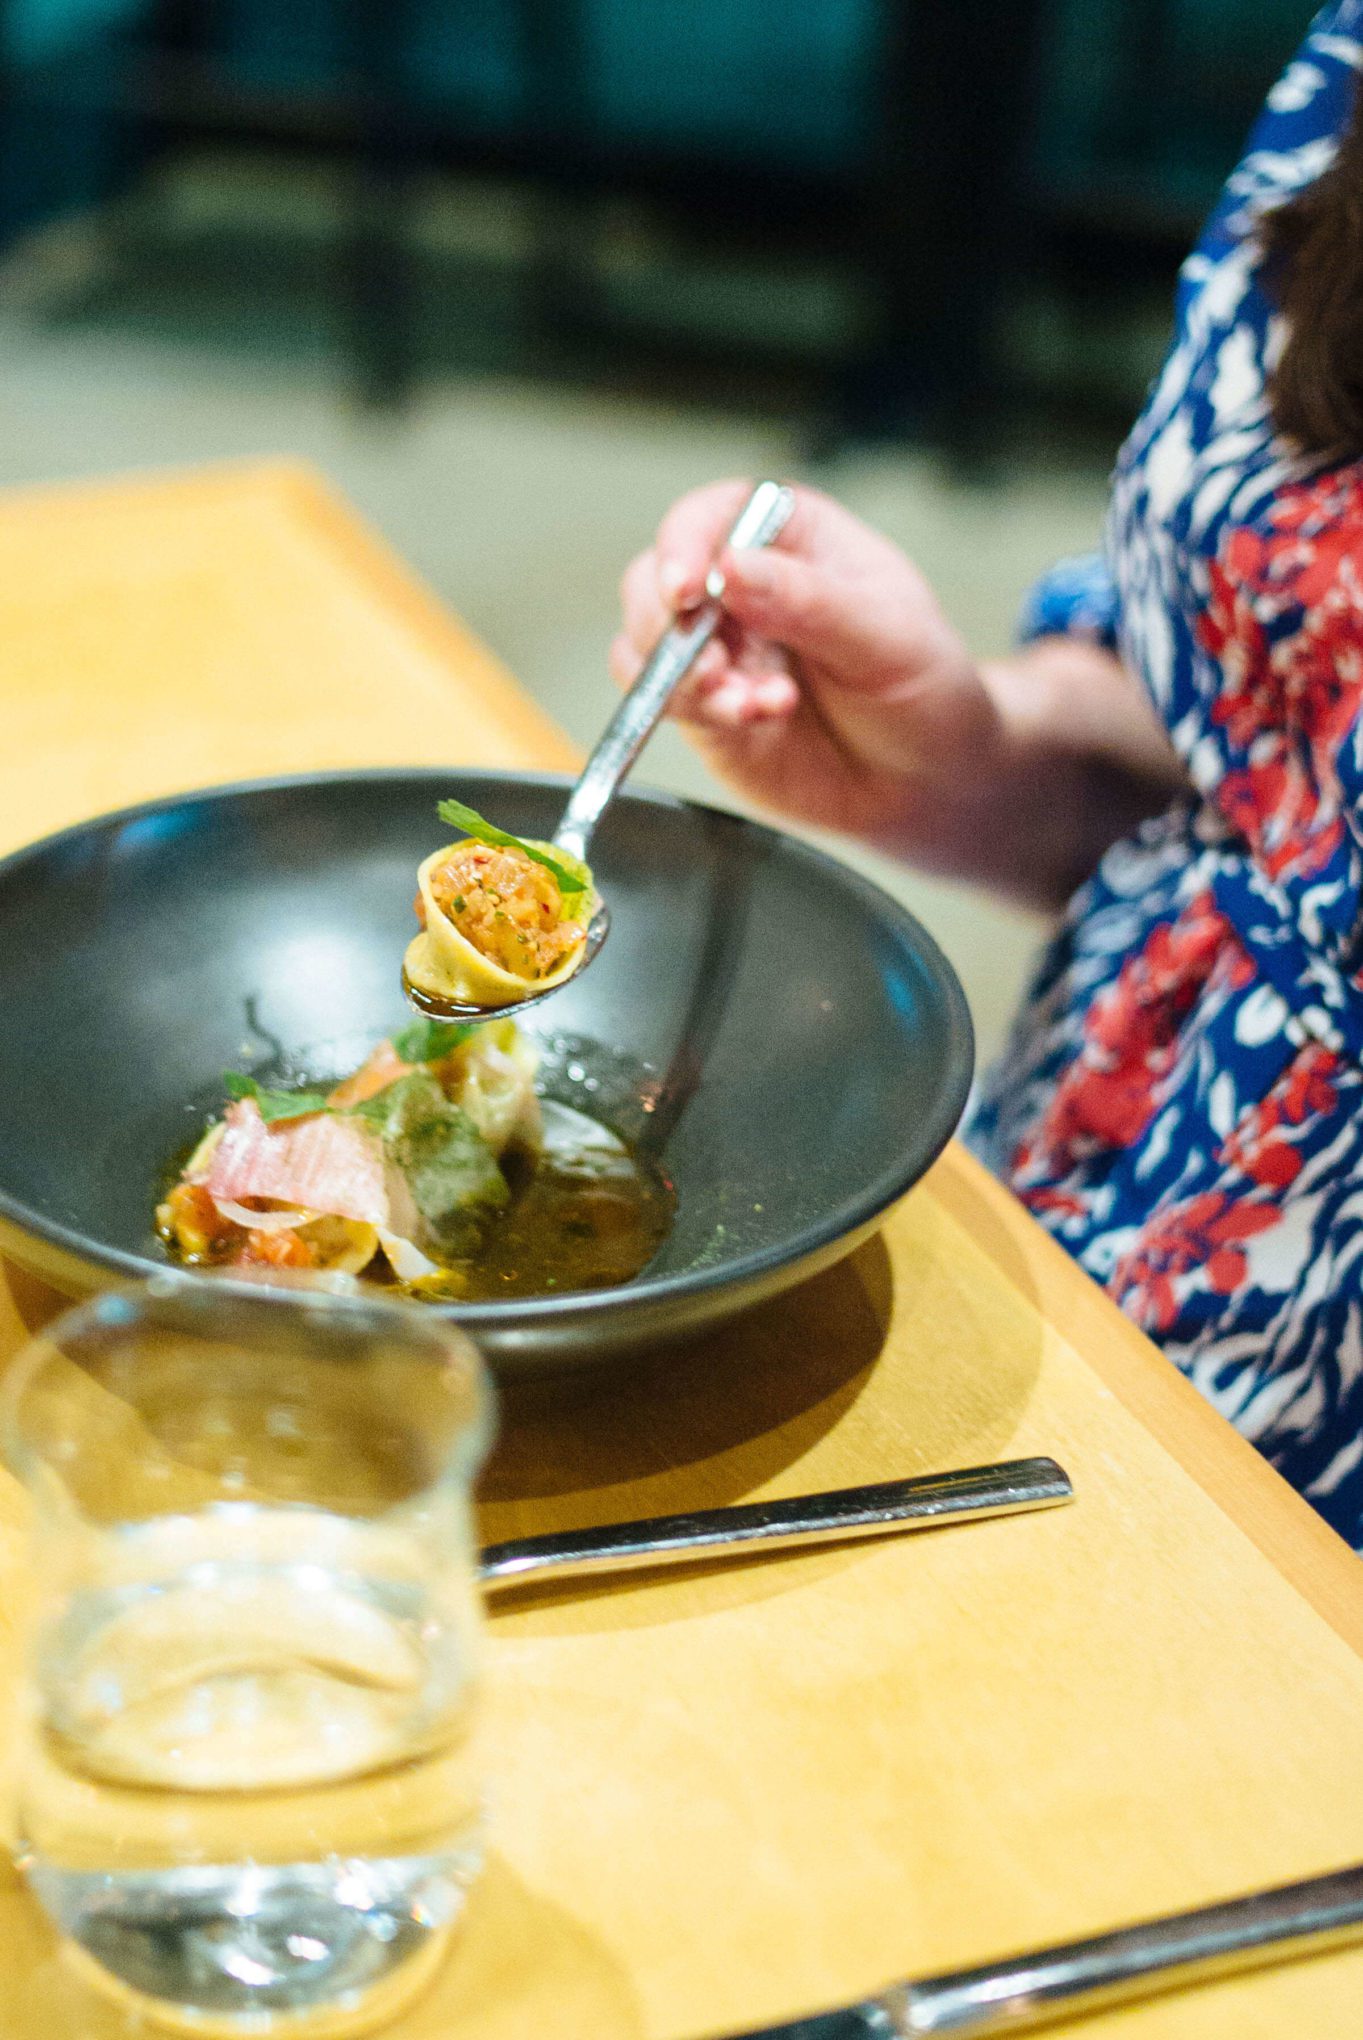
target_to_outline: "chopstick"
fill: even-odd
[[[483,1586],[492,1591],[559,1578],[573,1578],[701,1562],[733,1549],[745,1555],[796,1549],[1057,1506],[1073,1499],[1073,1487],[1065,1471],[1050,1457],[1036,1457],[871,1485],[645,1519],[498,1542],[482,1548],[477,1569]]]

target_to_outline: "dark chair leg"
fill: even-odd
[[[359,400],[371,407],[395,411],[409,399],[419,374],[418,290],[410,226],[413,150],[408,118],[404,118],[402,84],[394,69],[407,43],[407,8],[396,0],[343,0],[348,78],[354,110],[354,146],[348,218],[341,254],[344,300],[348,313]]]
[[[876,336],[842,380],[836,419],[847,437],[914,431],[968,460],[990,444],[996,432],[1003,393],[997,341],[1000,313],[1028,220],[1023,168],[1046,0],[898,0],[887,8],[881,135],[866,220],[862,267],[870,282]]]
[[[1176,84],[1170,69],[1177,12],[1176,0],[1125,0],[1116,23],[1118,54],[1116,73],[1127,89],[1119,89],[1107,110],[1109,149],[1113,157],[1147,163],[1156,153],[1162,125],[1167,125],[1172,104],[1176,103]]]
[[[593,195],[575,171],[580,162],[591,114],[581,0],[518,0],[517,17],[527,127],[557,159],[557,175],[551,180],[539,180],[534,202],[535,243],[526,278],[526,314],[532,345],[552,355],[561,352],[564,341],[598,326],[593,297],[589,241]]]

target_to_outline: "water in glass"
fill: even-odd
[[[137,1324],[134,1358],[109,1366],[110,1341],[96,1341],[103,1365],[60,1329],[21,1393],[17,1418],[39,1507],[39,1575],[21,1782],[22,1860],[33,1889],[63,1930],[103,1973],[147,2000],[246,2030],[304,2025],[310,2012],[384,2002],[450,1928],[478,1862],[479,1780],[473,1727],[478,1621],[467,1512],[477,1362],[407,1348],[408,1327],[328,1329],[329,1359],[308,1351],[295,1330],[249,1306],[228,1341],[198,1318],[188,1332]],[[112,1476],[90,1458],[98,1438],[121,1462]]]

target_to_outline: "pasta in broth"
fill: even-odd
[[[358,1071],[327,1091],[270,1091],[248,1076],[225,1078],[230,1104],[199,1141],[157,1206],[157,1231],[172,1256],[191,1266],[309,1271],[333,1288],[378,1282],[430,1301],[536,1295],[626,1282],[652,1257],[671,1224],[670,1186],[641,1167],[618,1136],[585,1114],[536,1094],[537,1049],[508,1019],[469,1026],[416,1021],[378,1045]]]

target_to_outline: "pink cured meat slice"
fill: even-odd
[[[204,1184],[211,1196],[224,1199],[264,1198],[387,1228],[390,1218],[383,1152],[379,1139],[360,1123],[323,1114],[266,1126],[253,1099],[245,1099],[230,1108]]]

